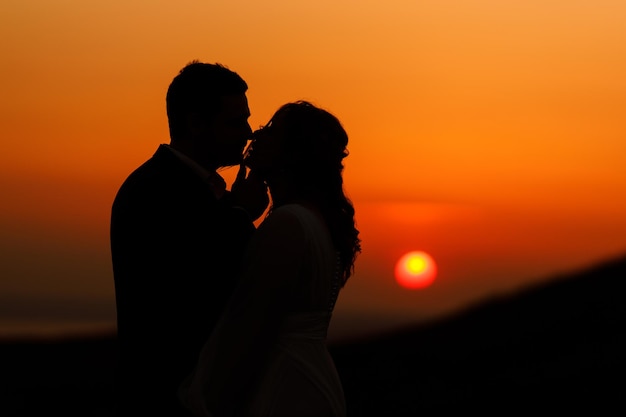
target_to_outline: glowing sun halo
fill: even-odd
[[[434,281],[436,274],[436,266],[432,257],[426,253],[421,251],[412,251],[401,257],[396,264],[395,271],[395,276],[398,283],[405,288],[414,289],[419,289],[427,287]]]

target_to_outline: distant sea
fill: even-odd
[[[116,332],[116,318],[114,298],[103,297],[57,296],[53,295],[47,296],[24,296],[3,294],[0,298],[0,340],[30,340],[88,336],[110,335]]]
[[[116,331],[116,325],[114,321],[90,321],[78,320],[74,321],[68,320],[47,320],[43,319],[35,320],[13,320],[4,318],[0,320],[0,341],[15,340],[41,340],[88,337],[99,336],[114,335]]]
[[[116,331],[114,299],[105,297],[96,299],[76,298],[57,299],[53,298],[11,297],[4,295],[0,297],[0,341],[39,341],[107,337],[115,337]],[[459,313],[455,310],[428,316],[370,309],[367,310],[338,306],[329,329],[328,338],[330,344],[367,340],[373,337],[379,337],[429,322],[436,322]],[[561,281],[568,277],[564,275],[547,281]],[[476,306],[491,300],[477,300]],[[623,262],[626,257],[617,257],[617,262]],[[459,310],[471,309],[471,304]],[[606,264],[612,265],[613,261]]]
[[[0,318],[0,343],[4,341],[43,341],[63,339],[73,339],[101,337],[109,337],[116,335],[116,324],[114,319],[107,320],[56,318],[38,318],[22,319]],[[345,312],[334,317],[328,335],[329,343],[352,341],[382,335],[404,327],[419,323],[414,319],[398,315],[351,312]]]

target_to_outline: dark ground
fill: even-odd
[[[595,416],[626,415],[626,257],[569,276],[559,278],[511,297],[493,300],[449,318],[369,340],[332,346],[332,352],[344,384],[350,417],[383,416],[434,416],[468,414],[501,416],[586,414]],[[114,334],[88,340],[68,340],[45,343],[5,342],[0,345],[0,416],[110,416],[116,344]]]

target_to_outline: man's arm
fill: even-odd
[[[267,186],[263,180],[252,170],[247,175],[247,169],[242,162],[239,168],[236,178],[232,186],[231,195],[233,205],[241,208],[246,211],[252,221],[259,219],[269,205],[269,196]]]

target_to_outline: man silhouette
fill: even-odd
[[[112,207],[110,236],[116,299],[119,352],[116,392],[116,414],[123,416],[159,415],[176,416],[186,415],[177,398],[178,387],[196,362],[198,353],[209,335],[234,287],[240,258],[254,227],[253,223],[264,211],[268,203],[267,188],[251,173],[247,177],[243,164],[231,191],[226,190],[226,184],[216,170],[221,167],[241,164],[243,150],[251,135],[248,119],[250,115],[246,96],[247,84],[239,75],[221,65],[193,61],[182,69],[169,85],[166,101],[171,144],[161,144],[151,158],[129,175],[118,191]]]

